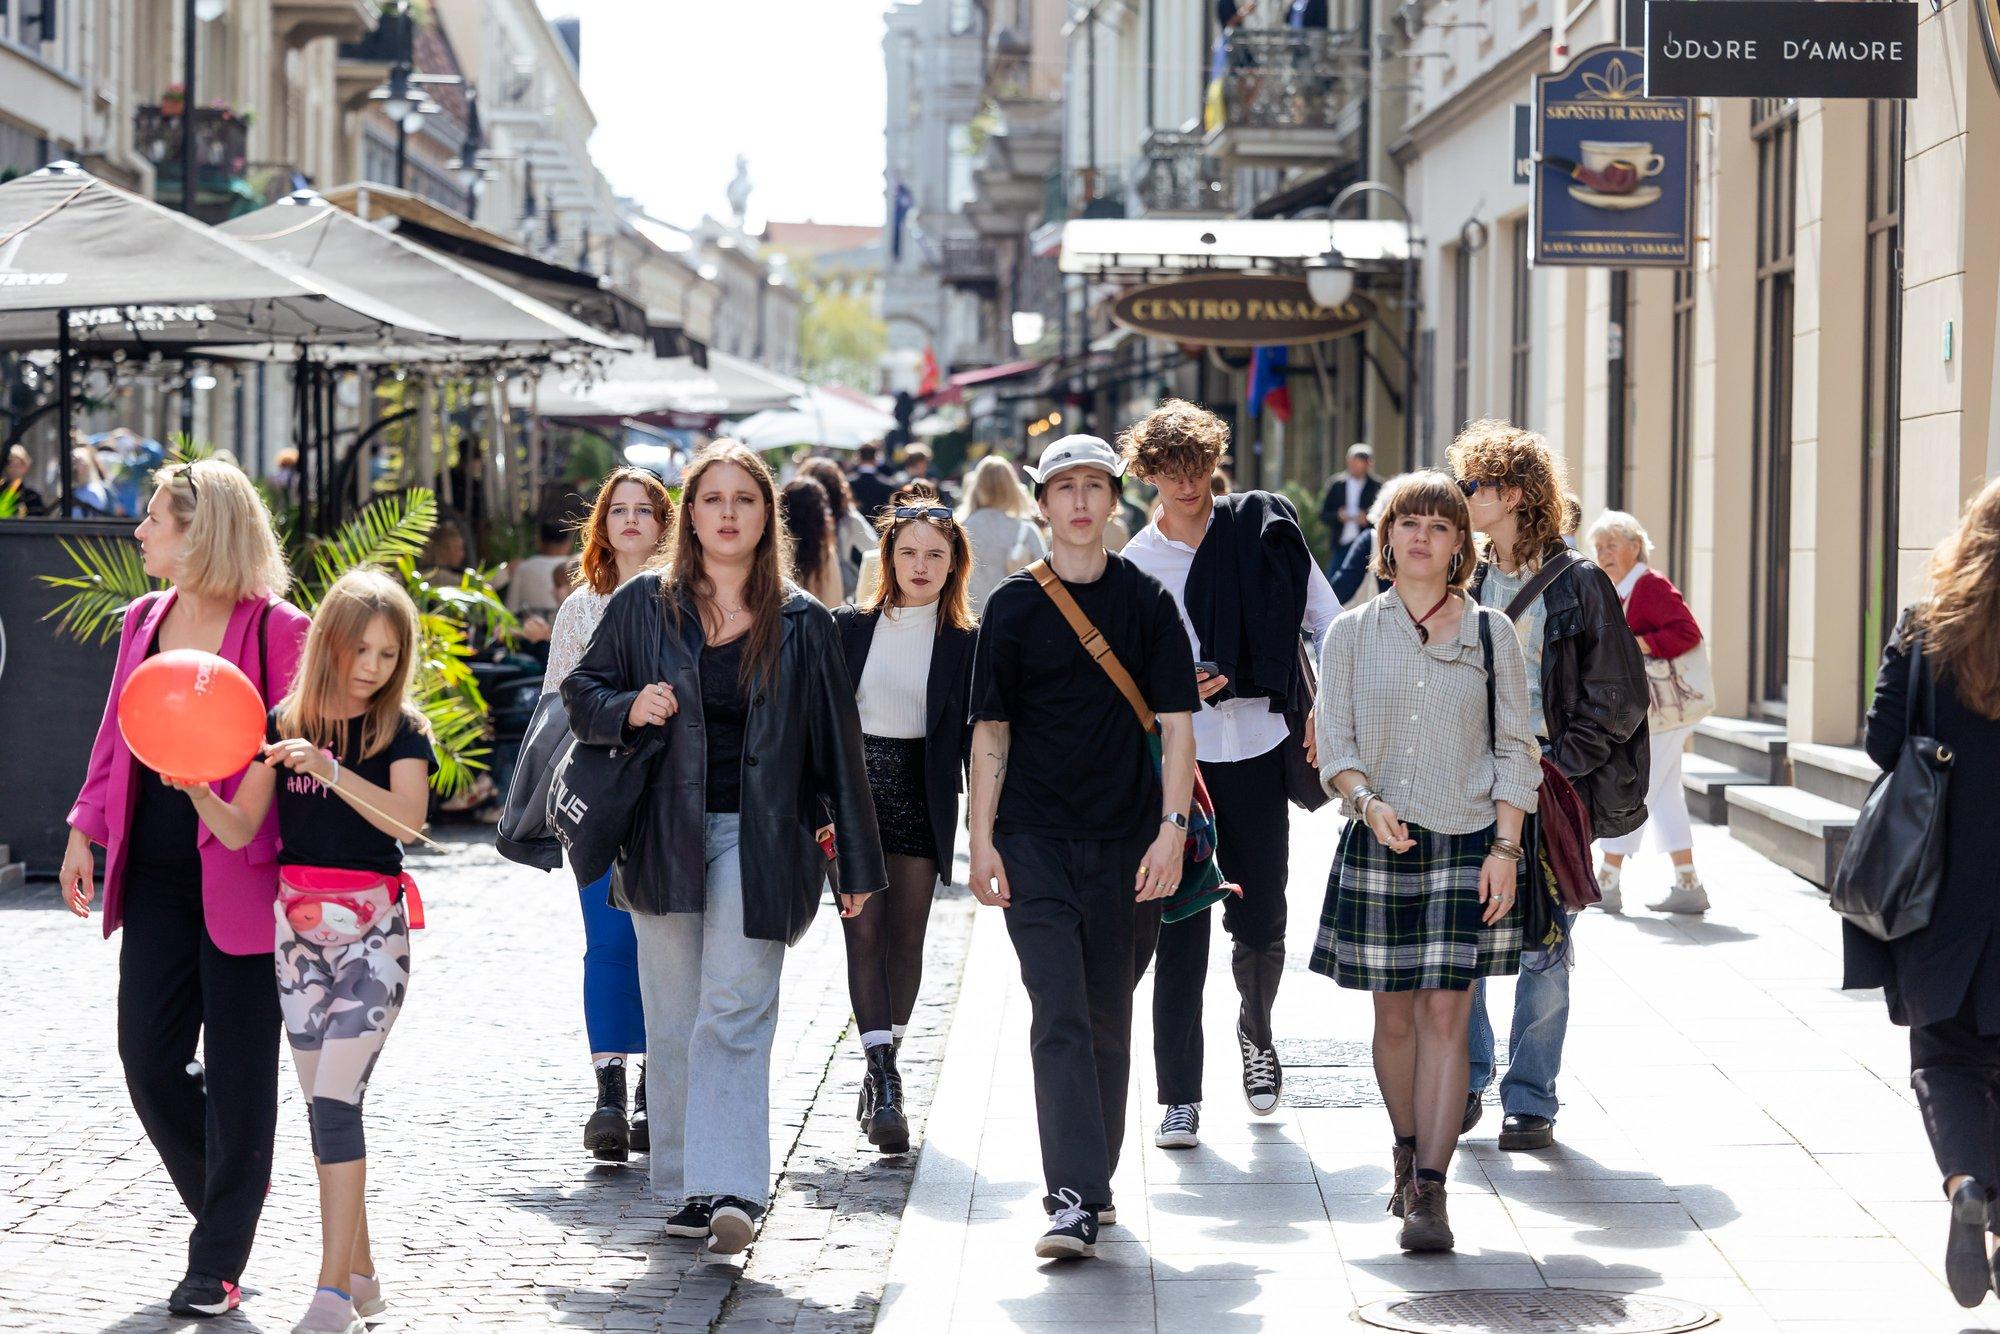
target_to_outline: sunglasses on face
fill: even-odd
[[[917,507],[913,506],[899,506],[893,510],[894,519],[901,520],[927,519],[938,522],[949,522],[952,518],[952,512],[948,507],[940,506]]]
[[[1458,481],[1458,486],[1464,496],[1469,499],[1475,496],[1483,486],[1497,492],[1501,483],[1494,481],[1483,481],[1479,479],[1462,479]]]

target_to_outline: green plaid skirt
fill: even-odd
[[[1441,834],[1409,824],[1416,846],[1400,855],[1382,846],[1361,821],[1351,821],[1345,830],[1329,880],[1318,939],[1308,966],[1350,988],[1379,992],[1424,989],[1465,990],[1480,977],[1517,974],[1523,945],[1518,905],[1491,927],[1482,924],[1478,891],[1480,871],[1494,833],[1492,827],[1466,835]]]

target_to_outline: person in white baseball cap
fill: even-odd
[[[1072,434],[1055,440],[1045,447],[1038,465],[1024,465],[1024,470],[1036,484],[1036,499],[1041,500],[1043,487],[1059,474],[1078,467],[1092,467],[1101,469],[1115,479],[1122,478],[1125,470],[1125,461],[1118,451],[1100,437],[1084,434]]]

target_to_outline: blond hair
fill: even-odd
[[[978,511],[991,508],[1018,519],[1032,519],[1033,507],[1010,462],[996,454],[989,454],[978,462],[971,474],[966,496],[957,513],[961,523]]]
[[[165,465],[152,474],[156,489],[167,496],[167,512],[185,535],[174,582],[186,592],[229,602],[284,595],[291,581],[271,515],[256,487],[238,467],[212,457]]]
[[[418,613],[410,597],[399,582],[373,567],[349,571],[329,588],[313,617],[291,690],[276,708],[278,729],[285,737],[302,737],[319,746],[337,750],[343,747],[349,698],[344,676],[369,626],[378,619],[385,621],[396,639],[399,652],[394,674],[375,691],[362,715],[361,757],[378,754],[392,743],[405,720],[430,736],[429,720],[408,700],[418,653]]]

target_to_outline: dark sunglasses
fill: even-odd
[[[1500,483],[1475,479],[1460,479],[1457,484],[1463,495],[1468,498],[1473,497],[1482,486],[1487,486],[1497,488]]]
[[[893,515],[896,520],[907,520],[926,519],[938,522],[950,522],[954,516],[948,507],[940,506],[917,507],[913,506],[899,506],[894,509]]]
[[[199,507],[199,492],[195,477],[195,469],[191,463],[182,469],[181,476],[187,483],[191,493],[193,507]]]

